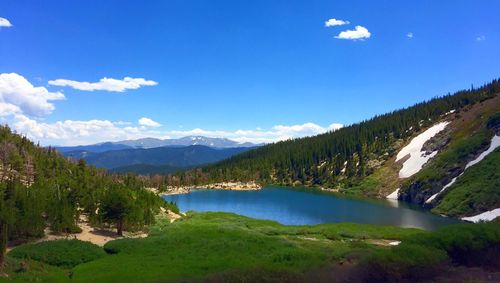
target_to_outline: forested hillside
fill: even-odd
[[[343,128],[339,130],[312,137],[289,140],[265,146],[233,157],[213,165],[205,167],[200,170],[194,170],[178,175],[182,179],[188,179],[190,183],[215,182],[227,180],[255,180],[267,183],[292,184],[296,182],[303,184],[316,185],[335,186],[343,176],[353,177],[357,176],[362,177],[370,174],[374,165],[367,162],[375,160],[380,157],[393,155],[397,149],[394,145],[395,141],[404,139],[409,137],[430,125],[444,114],[452,110],[461,108],[493,97],[500,92],[500,83],[497,79],[480,88],[461,91],[414,105],[414,106],[375,117],[369,120]]]
[[[77,232],[81,229],[76,225],[81,215],[85,215],[93,226],[116,225],[119,235],[124,230],[137,230],[154,221],[154,216],[161,207],[169,205],[156,195],[144,189],[139,179],[131,175],[120,177],[110,175],[105,171],[86,165],[84,161],[74,162],[64,157],[51,148],[43,148],[34,144],[26,138],[14,133],[6,126],[0,126],[0,267],[3,262],[3,257],[6,247],[10,243],[21,243],[34,238],[42,237],[47,226],[54,233]]]
[[[476,136],[476,129],[484,129],[480,131],[485,138],[480,141],[480,146],[472,150],[471,157],[486,146],[493,133],[493,129],[485,127],[488,120],[487,115],[493,115],[500,107],[497,98],[500,92],[500,82],[495,80],[479,88],[473,88],[446,95],[403,109],[375,117],[369,120],[343,128],[339,130],[312,137],[284,141],[262,147],[233,157],[215,164],[166,177],[164,181],[167,185],[177,185],[181,184],[196,185],[213,182],[230,181],[255,181],[265,184],[269,183],[286,185],[317,186],[346,192],[359,193],[384,197],[401,184],[396,175],[402,165],[394,163],[394,156],[409,139],[443,119],[463,119],[463,124],[455,123],[455,128],[470,126],[471,130],[470,135]],[[481,105],[476,112],[477,117],[470,115],[461,118],[460,109],[465,111],[475,105],[480,105],[486,101],[489,106],[487,112]],[[442,141],[441,147],[445,147],[451,139],[461,139],[466,135],[464,131]],[[479,116],[483,117],[477,126],[470,125]],[[433,187],[426,194],[426,198],[436,192],[437,188]],[[409,187],[412,183],[413,178],[405,183]],[[466,164],[465,158],[461,166]],[[408,197],[402,196],[406,201]]]
[[[160,147],[144,149],[140,148],[113,150],[102,152],[74,151],[64,153],[65,156],[77,159],[84,159],[90,164],[100,168],[110,169],[127,166],[141,164],[169,166],[177,168],[198,166],[219,161],[224,159],[251,149],[250,147],[245,147],[223,148],[219,149],[200,145],[191,145],[193,146],[173,147]]]

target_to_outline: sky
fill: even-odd
[[[147,137],[172,138],[193,135],[228,138],[242,142],[268,142],[322,133],[447,93],[483,84],[500,77],[500,16],[500,1],[471,0],[375,1],[218,0],[128,1],[1,0],[0,5],[0,122],[44,145],[73,145]]]

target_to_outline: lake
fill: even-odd
[[[286,225],[299,225],[341,222],[347,222],[371,224],[393,225],[403,227],[412,227],[433,230],[445,225],[460,223],[457,219],[442,217],[416,206],[412,206],[402,202],[348,197],[343,195],[312,189],[302,189],[283,187],[266,187],[261,190],[251,191],[207,190],[195,190],[190,193],[164,196],[166,200],[175,202],[182,212],[191,211],[213,211],[230,212],[258,219],[273,220]]]

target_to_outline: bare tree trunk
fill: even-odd
[[[3,222],[0,222],[0,273],[4,271],[3,270],[5,265],[5,256],[8,240],[8,227],[7,223]]]
[[[120,236],[124,235],[123,234],[123,219],[120,218],[118,221],[117,226],[117,234]]]

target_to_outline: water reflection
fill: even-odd
[[[186,194],[166,196],[166,200],[176,202],[182,212],[191,210],[198,211],[220,211],[231,212],[255,218],[273,220],[288,225],[319,224],[333,222],[346,222],[394,225],[404,227],[414,227],[432,230],[447,224],[458,223],[458,220],[443,217],[432,214],[417,207],[413,207],[396,201],[377,200],[348,197],[341,195],[329,193],[308,189],[300,189],[277,187],[268,187],[258,191],[228,191],[206,190],[196,191]]]

